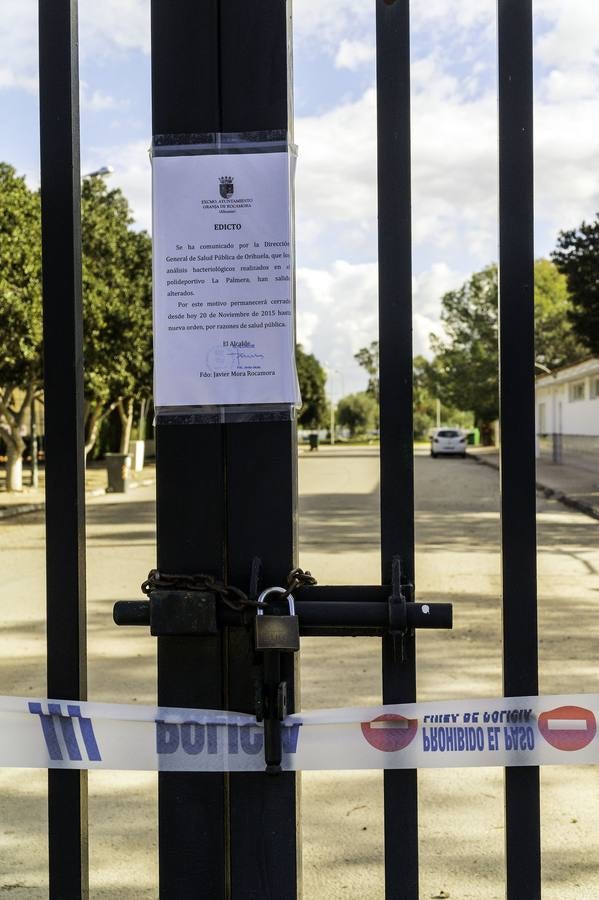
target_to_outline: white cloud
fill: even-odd
[[[317,43],[321,49],[328,49],[332,54],[342,39],[362,36],[365,29],[372,28],[374,24],[374,5],[360,0],[353,3],[342,0],[329,0],[325,3],[320,0],[293,0],[293,18],[294,36],[296,40],[312,44]]]
[[[429,28],[433,24],[446,30],[455,29],[471,29],[481,25],[491,27],[495,19],[495,0],[426,0],[426,2],[411,3],[411,18],[413,27],[417,29]]]
[[[7,67],[0,67],[0,90],[5,89],[17,88],[22,89],[30,93],[37,92],[38,80],[32,76],[28,76],[25,74],[21,74],[13,68]]]
[[[350,393],[365,388],[365,376],[353,358],[354,353],[375,339],[377,334],[378,305],[377,265],[373,263],[356,264],[343,260],[337,260],[325,269],[299,268],[297,274],[298,340],[325,365],[339,371],[343,382],[343,393]]]
[[[552,70],[547,77],[541,84],[539,91],[547,102],[560,104],[575,102],[585,99],[594,99],[597,91],[597,74],[586,68],[566,72],[556,69]]]
[[[297,175],[298,221],[298,235],[305,230],[319,240],[323,230],[330,234],[331,223],[371,223],[376,214],[376,116],[374,90],[368,90],[357,102],[343,104],[320,116],[302,117],[296,120],[296,136],[300,152]]]
[[[93,171],[108,164],[114,168],[114,173],[109,176],[110,184],[122,189],[133,210],[137,226],[151,231],[151,169],[148,151],[150,138],[123,145],[116,145],[99,148],[91,148],[82,161],[82,172]]]
[[[365,32],[374,33],[375,19],[375,5],[361,0],[356,0],[352,3],[347,0],[294,0],[293,6],[294,26],[294,37],[298,40],[332,53],[336,51],[342,41],[363,42]],[[481,26],[487,29],[491,29],[495,18],[495,0],[420,0],[411,4],[411,23],[414,34],[423,33],[442,45],[447,35],[470,31]]]
[[[129,101],[125,99],[118,99],[100,89],[90,90],[89,86],[86,82],[80,81],[80,103],[82,109],[96,112],[100,112],[112,110],[121,110],[126,109],[129,105]]]
[[[356,70],[361,66],[370,62],[375,59],[375,48],[374,43],[358,40],[350,40],[344,39],[339,46],[335,59],[335,64],[336,68],[343,69]]]
[[[535,53],[538,59],[550,66],[578,67],[582,64],[599,64],[599,4],[592,0],[536,0],[534,7],[537,18],[537,29],[538,33],[535,43]]]
[[[105,59],[129,51],[150,52],[150,0],[79,0],[79,33],[81,58]],[[0,23],[0,88],[21,88],[33,93],[37,90],[38,78],[38,31],[37,0],[2,0]]]
[[[82,51],[86,54],[112,55],[116,50],[136,50],[146,53],[150,51],[150,4],[149,0],[92,0],[79,0],[79,22]]]
[[[476,99],[463,96],[459,81],[443,72],[433,58],[417,63],[412,117],[413,195],[413,228],[415,245],[426,243],[449,253],[466,248],[485,261],[495,254],[496,176],[496,99],[490,91]],[[356,101],[343,104],[319,116],[298,118],[296,132],[300,153],[297,180],[298,236],[307,235],[315,248],[334,233],[353,234],[352,245],[356,250],[374,228],[376,219],[376,99],[374,89],[369,89]]]
[[[345,260],[337,260],[326,268],[299,267],[297,274],[297,302],[298,340],[324,364],[340,372],[344,381],[343,393],[350,393],[365,388],[365,375],[352,358],[357,351],[378,337],[378,267],[376,263],[355,263]],[[440,299],[445,292],[459,286],[465,279],[461,273],[452,270],[442,261],[413,278],[413,341],[415,354],[430,355],[429,336],[431,332],[440,333],[439,319]]]
[[[430,268],[413,276],[413,306],[416,314],[429,321],[438,322],[440,315],[441,299],[444,294],[459,287],[466,279],[467,275],[452,269],[444,262],[435,262]],[[421,348],[418,352],[424,352]]]
[[[412,3],[412,184],[414,245],[418,262],[414,284],[414,336],[416,352],[425,352],[428,334],[438,321],[440,295],[463,281],[466,274],[496,258],[497,178],[497,126],[494,41],[495,0],[430,0]],[[372,87],[357,97],[346,99],[321,114],[297,117],[296,136],[300,149],[297,179],[298,298],[299,335],[309,348],[336,367],[349,366],[348,380],[360,376],[351,355],[376,335],[376,96]],[[535,53],[539,75],[535,96],[536,218],[546,236],[593,216],[599,207],[599,5],[597,0],[535,0]],[[360,0],[294,0],[295,40],[307,47],[326,73],[334,63],[338,70],[355,70],[373,60],[374,5]],[[119,60],[129,54],[149,52],[149,0],[79,0],[82,59]],[[37,0],[3,0],[0,27],[0,88],[37,89]],[[150,228],[150,167],[147,154],[148,139],[84,151],[83,172],[109,164],[115,167],[111,182],[123,188],[140,226]],[[94,83],[84,93],[83,104],[96,111],[122,108],[120,101]]]
[[[38,25],[36,0],[21,0],[14,2],[3,0],[0,18],[0,59],[2,63],[0,67],[0,89],[19,88],[33,93],[37,90],[38,74]]]

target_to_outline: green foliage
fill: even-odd
[[[82,227],[85,354],[86,440],[89,449],[95,439],[98,425],[120,399],[151,394],[152,385],[151,241],[147,233],[132,231],[132,218],[127,201],[119,189],[109,191],[102,177],[84,179],[82,186]]]
[[[24,178],[17,176],[15,170],[6,163],[0,163],[0,333],[2,337],[2,350],[0,356],[0,388],[24,388],[32,381],[38,386],[42,376],[40,350],[42,333],[41,280],[41,244],[39,195],[29,190]]]
[[[30,403],[40,388],[42,376],[40,347],[42,336],[41,278],[41,243],[39,195],[29,190],[24,179],[17,176],[13,167],[0,162],[0,332],[1,338],[0,361],[0,432],[8,450],[7,483],[9,491],[22,489],[21,459],[24,449],[23,430]]]
[[[365,369],[369,376],[368,385],[366,391],[378,404],[379,400],[379,341],[372,341],[368,347],[361,348],[354,356],[358,363]]]
[[[474,417],[472,411],[464,411],[451,404],[439,394],[440,374],[436,358],[431,361],[422,356],[415,356],[414,361],[414,435],[416,439],[427,437],[432,429],[437,426],[437,399],[439,399],[439,411],[441,425],[468,429],[474,426]]]
[[[298,418],[298,424],[305,428],[317,428],[326,423],[327,403],[325,392],[326,374],[322,366],[313,354],[307,354],[299,343],[296,347],[296,363],[302,401],[302,405]]]
[[[339,401],[336,418],[339,425],[349,428],[351,435],[362,433],[375,427],[378,415],[378,405],[375,399],[366,391],[346,396]]]
[[[442,323],[447,336],[446,340],[431,335],[431,345],[435,355],[435,363],[429,374],[436,395],[462,410],[472,410],[477,422],[489,422],[498,417],[498,357],[497,334],[498,310],[497,268],[493,265],[475,274],[457,290],[446,293],[442,299]]]
[[[435,366],[435,361],[429,362],[424,356],[415,356],[414,360],[413,377],[414,403],[413,407],[414,425],[414,438],[418,440],[427,438],[430,432],[436,425],[437,421],[438,373]],[[461,410],[442,401],[439,406],[441,424],[468,429],[474,425],[473,412]]]
[[[437,404],[433,385],[429,373],[430,363],[422,356],[415,356],[413,363],[413,401],[414,435],[415,439],[421,439],[427,436],[430,430],[436,423]]]
[[[448,292],[442,299],[442,321],[447,339],[431,336],[431,344],[436,359],[426,372],[426,381],[430,391],[458,409],[473,411],[477,425],[493,421],[498,415],[498,298],[497,267],[492,265],[473,275],[459,290]],[[536,360],[549,368],[575,363],[584,357],[584,349],[574,335],[569,319],[572,307],[564,279],[550,261],[542,259],[535,262],[535,342]]]
[[[151,394],[152,379],[151,241],[147,233],[132,231],[132,218],[127,201],[119,189],[109,191],[102,177],[91,177],[82,182],[82,282],[83,286],[86,434],[87,450],[93,445],[100,423],[120,401]],[[42,388],[42,319],[40,211],[39,192],[31,191],[11,166],[0,162],[0,333],[3,337],[0,358],[0,425],[13,453],[21,454],[24,446],[20,434],[29,400]]]
[[[557,248],[551,255],[553,260],[560,272],[566,276],[572,305],[568,312],[568,317],[581,344],[594,356],[599,356],[599,213],[594,222],[590,223],[583,222],[577,229],[563,231],[558,235]]]
[[[585,349],[573,329],[569,315],[572,310],[572,303],[568,290],[566,278],[550,260],[540,259],[535,262],[534,279],[535,325],[535,355],[536,361],[551,369],[558,368],[576,363],[585,357]]]

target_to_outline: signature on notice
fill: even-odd
[[[264,358],[264,354],[258,353],[249,353],[238,350],[239,351],[231,351],[226,354],[227,356],[231,357],[234,364],[237,369],[259,369],[263,367],[260,363],[252,362],[252,360],[261,360]]]

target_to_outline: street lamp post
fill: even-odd
[[[105,165],[96,170],[86,173],[81,176],[82,180],[86,178],[96,177],[97,176],[102,177],[110,175],[114,172],[114,168],[110,165]]]

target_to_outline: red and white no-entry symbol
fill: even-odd
[[[594,739],[597,729],[595,716],[590,710],[576,706],[562,706],[553,710],[539,714],[538,725],[541,734],[548,743],[557,749],[565,751],[572,751],[579,750],[585,747]]]
[[[418,719],[409,719],[401,715],[388,713],[381,715],[369,722],[360,723],[363,735],[370,745],[383,752],[391,752],[403,749],[411,742],[416,734],[418,726]]]

